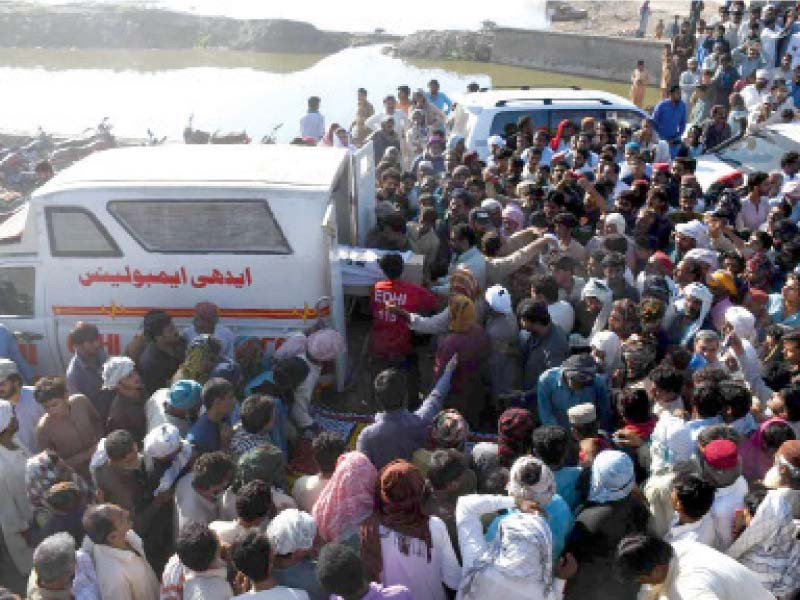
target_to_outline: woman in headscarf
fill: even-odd
[[[484,302],[478,282],[472,273],[465,269],[457,269],[448,276],[449,296],[461,295],[466,296],[474,302],[478,321],[482,321],[485,310]],[[449,306],[437,314],[429,317],[396,309],[394,310],[409,321],[409,328],[416,333],[428,335],[440,335],[448,332],[450,320]]]
[[[472,461],[476,468],[481,482],[498,465],[509,469],[516,459],[531,452],[532,442],[532,434],[535,428],[535,419],[533,414],[528,410],[521,408],[509,408],[503,412],[498,421],[498,435],[497,442],[480,442],[473,447],[471,455]]]
[[[434,366],[434,377],[438,379],[444,371],[445,366],[454,355],[458,354],[458,366],[453,375],[450,391],[445,402],[447,407],[457,409],[473,427],[477,427],[481,413],[485,405],[486,397],[484,368],[489,355],[489,341],[483,328],[478,324],[474,301],[465,296],[458,294],[450,296],[448,307],[450,320],[449,327],[450,333],[441,338],[436,354]]]
[[[378,476],[377,471],[368,458],[360,452],[348,452],[339,457],[333,474],[313,507],[312,513],[315,519],[320,537],[326,542],[346,543],[357,549],[358,545],[360,526],[376,511],[375,492]]]
[[[576,316],[576,331],[584,337],[589,338],[595,334],[606,329],[612,308],[613,293],[603,280],[595,278],[589,278],[581,292],[581,300],[577,304],[575,312]]]
[[[635,489],[634,464],[627,454],[613,450],[606,450],[599,453],[592,464],[588,503],[578,515],[576,524],[566,549],[573,553],[580,567],[575,577],[571,580],[565,595],[566,600],[635,600],[639,589],[639,583],[619,579],[612,576],[615,551],[618,544],[625,535],[647,532],[649,513],[640,493],[632,493]]]
[[[771,418],[760,425],[757,431],[748,438],[741,442],[739,450],[742,466],[742,475],[750,482],[762,481],[769,470],[775,462],[775,453],[785,441],[792,440],[796,437],[793,430],[786,420],[778,418]]]
[[[444,522],[437,517],[424,514],[422,506],[425,494],[425,480],[417,468],[407,461],[395,460],[384,467],[379,473],[377,489],[378,493],[377,513],[361,526],[361,554],[371,581],[377,581],[386,586],[403,585],[409,589],[413,598],[423,600],[446,600],[445,586],[454,590],[458,588],[461,571]]]
[[[467,439],[470,434],[469,425],[464,417],[457,411],[453,409],[446,409],[439,412],[434,418],[430,428],[428,447],[416,450],[412,456],[412,462],[426,477],[430,466],[432,454],[437,450],[444,449],[453,449],[463,453]]]
[[[459,600],[498,598],[506,600],[554,600],[560,596],[565,581],[554,579],[552,551],[553,541],[544,506],[551,502],[555,494],[556,486],[554,476],[548,467],[537,458],[521,457],[512,467],[507,488],[509,496],[471,495],[460,497],[456,514],[464,573],[458,595]],[[484,538],[481,516],[505,509],[517,509],[500,521],[497,533],[490,543]],[[556,574],[567,574],[563,562]]]
[[[221,356],[222,346],[218,339],[206,334],[197,336],[190,344],[187,350],[185,360],[173,377],[173,383],[183,379],[193,380],[203,385],[210,377],[212,371],[219,361]]]
[[[650,475],[643,488],[644,495],[648,502],[652,518],[652,532],[662,538],[669,530],[674,514],[674,508],[672,502],[672,487],[677,474],[697,471],[697,465],[693,459],[694,445],[690,431],[683,420],[665,412],[660,418],[650,437]]]

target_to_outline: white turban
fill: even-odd
[[[701,262],[708,265],[710,271],[715,271],[719,269],[718,257],[715,251],[703,248],[695,248],[685,253],[684,258],[690,258]]]
[[[617,233],[624,236],[626,229],[626,223],[625,219],[621,214],[617,213],[611,213],[606,215],[605,220],[606,225],[613,225],[617,228]]]
[[[278,555],[287,555],[297,551],[311,550],[317,531],[316,522],[310,514],[294,509],[287,509],[279,513],[269,524],[266,533],[273,551]]]
[[[697,283],[691,283],[684,288],[683,293],[684,297],[675,303],[679,311],[685,311],[686,298],[691,297],[700,300],[702,304],[700,314],[697,320],[690,324],[681,341],[681,345],[686,345],[691,338],[698,332],[710,311],[713,298],[712,294],[708,288],[703,284]]]
[[[8,427],[14,417],[14,411],[13,407],[9,402],[4,400],[0,400],[0,433],[4,432]]]
[[[106,389],[115,389],[121,380],[131,374],[135,369],[135,364],[133,360],[128,357],[122,356],[116,356],[108,359],[104,364],[102,370],[103,387]]]
[[[584,300],[588,297],[592,297],[596,298],[603,304],[600,312],[596,318],[591,331],[592,335],[605,329],[607,325],[608,318],[612,309],[613,293],[604,281],[596,278],[589,278],[581,292],[581,299]]]
[[[611,375],[619,364],[621,356],[621,341],[616,333],[608,331],[600,331],[592,335],[590,343],[591,347],[604,352],[604,357],[603,361],[604,371],[607,375]]]
[[[504,314],[510,314],[513,312],[511,298],[509,292],[502,285],[494,285],[486,290],[485,295],[485,299],[489,306],[496,312]]]
[[[739,306],[731,306],[726,311],[724,317],[726,322],[730,324],[738,337],[752,343],[755,341],[756,334],[755,325],[755,317],[746,308]]]
[[[509,476],[509,481],[506,488],[510,496],[536,502],[541,505],[549,503],[556,492],[556,485],[554,476],[549,467],[538,458],[524,456],[517,459],[512,466]],[[540,478],[536,484],[528,485],[522,481],[522,470],[531,464],[537,464],[540,469]]]
[[[298,333],[291,336],[275,351],[274,356],[276,360],[283,360],[303,355],[306,353],[308,340],[305,334],[301,333]]]
[[[696,242],[696,248],[708,248],[710,245],[707,228],[703,223],[697,220],[693,220],[686,223],[677,224],[675,230],[682,235],[693,238]]]
[[[340,355],[346,351],[346,342],[339,332],[334,329],[327,328],[319,330],[308,336],[307,350],[310,357],[319,362],[326,362],[335,360]]]
[[[163,459],[175,453],[181,447],[181,436],[179,430],[172,424],[165,423],[156,427],[145,436],[143,444],[144,453],[146,457],[156,459]]]
[[[497,200],[492,198],[488,198],[483,200],[481,204],[481,208],[490,211],[499,211],[503,209],[502,204]]]

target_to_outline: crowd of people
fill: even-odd
[[[0,598],[103,600],[327,599],[462,600],[502,597],[508,600],[791,599],[800,598],[800,173],[799,152],[776,156],[773,172],[734,173],[703,191],[697,182],[682,87],[668,86],[668,97],[639,126],[607,120],[562,121],[556,131],[534,130],[525,117],[490,139],[485,162],[445,127],[454,102],[432,80],[427,93],[401,86],[377,114],[361,89],[353,127],[325,126],[319,97],[310,99],[300,142],[345,146],[372,141],[377,163],[376,227],[369,237],[383,274],[360,309],[371,318],[366,354],[374,421],[345,438],[315,417],[320,384],[348,343],[324,325],[291,336],[267,357],[258,340],[238,337],[211,302],[197,304],[191,325],[180,331],[167,311],[151,310],[122,356],[107,356],[97,326],[79,321],[68,335],[74,354],[64,375],[35,378],[7,328],[0,329],[0,584]],[[731,53],[764,54],[776,12],[768,6],[736,30],[721,14]],[[406,250],[425,257],[421,284],[403,280]],[[688,34],[672,44],[687,66],[705,44]],[[724,140],[727,115],[715,107],[702,139]],[[770,56],[776,61],[780,41],[795,25],[786,14]],[[732,59],[713,42],[710,55],[723,66]],[[758,81],[763,64],[735,79]],[[761,49],[752,44],[752,32],[761,32]],[[781,87],[772,69],[770,94]]]
[[[671,43],[664,45],[661,68],[660,90],[662,98],[671,97],[673,105],[671,112],[677,113],[684,126],[680,132],[671,131],[664,139],[676,146],[682,143],[687,156],[696,156],[743,132],[752,132],[766,125],[797,121],[800,104],[800,25],[794,3],[765,4],[752,2],[748,10],[742,0],[721,4],[718,16],[707,21],[702,18],[702,2],[693,1],[689,18],[680,22],[677,15],[669,35]],[[630,100],[642,109],[650,76],[644,61],[639,61],[631,76]],[[680,133],[682,140],[673,136]]]

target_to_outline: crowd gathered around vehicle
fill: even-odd
[[[214,303],[200,302],[183,330],[166,310],[149,309],[134,340],[118,355],[107,354],[102,329],[87,320],[75,322],[67,338],[73,355],[63,374],[36,374],[16,341],[11,320],[0,326],[0,586],[0,599],[151,600],[285,599],[504,600],[790,600],[800,598],[800,155],[792,149],[775,156],[770,171],[741,168],[703,188],[695,175],[699,157],[728,140],[776,123],[797,123],[800,88],[800,28],[795,7],[729,2],[706,25],[702,2],[691,2],[690,19],[678,24],[663,57],[662,99],[640,123],[588,116],[541,128],[524,115],[487,139],[485,157],[450,123],[457,104],[432,80],[425,91],[402,84],[377,113],[361,88],[353,123],[325,125],[321,98],[311,97],[295,143],[357,150],[370,143],[376,164],[375,226],[365,244],[379,255],[380,278],[355,308],[369,328],[361,363],[371,382],[362,406],[375,408],[353,427],[338,427],[318,410],[323,393],[329,409],[338,402],[325,387],[336,361],[354,345],[326,323],[292,334],[268,357],[258,339],[239,336]],[[631,101],[642,108],[649,75],[641,62],[632,76]],[[404,278],[408,252],[424,256],[421,282]]]

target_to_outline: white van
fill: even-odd
[[[489,152],[487,141],[491,135],[504,135],[506,125],[517,122],[522,117],[530,117],[534,129],[545,128],[554,133],[561,120],[568,119],[577,124],[585,117],[592,117],[598,120],[611,119],[637,127],[647,115],[628,100],[608,92],[575,88],[493,88],[465,94],[459,97],[457,106],[449,120],[451,134],[463,135],[468,151],[477,151],[481,160],[486,160]]]
[[[31,200],[0,226],[0,321],[23,337],[22,349],[37,374],[63,373],[72,354],[66,337],[79,319],[97,324],[109,355],[120,354],[141,326],[143,315],[152,308],[163,308],[173,315],[178,326],[189,324],[196,303],[209,300],[220,306],[221,320],[239,336],[257,336],[268,351],[289,334],[315,322],[319,310],[345,335],[344,309],[337,247],[338,241],[355,245],[365,236],[374,200],[374,169],[371,145],[351,157],[346,150],[290,146],[234,145],[171,145],[111,150],[92,155],[63,172],[34,193]],[[336,368],[340,385],[344,379],[344,356]]]

